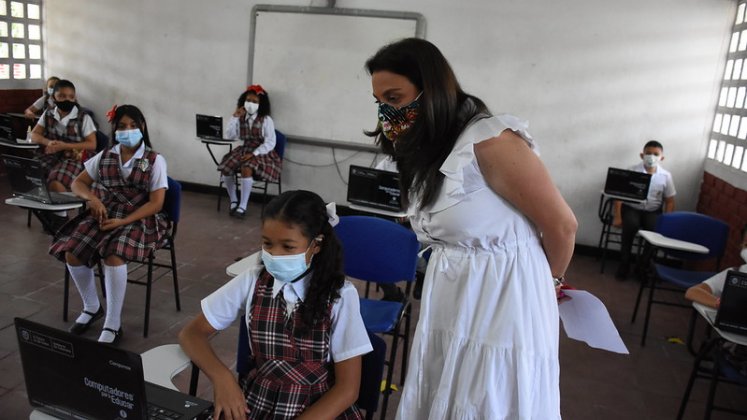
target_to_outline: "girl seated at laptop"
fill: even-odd
[[[741,237],[741,251],[740,255],[745,263],[739,267],[728,268],[720,272],[699,284],[691,287],[686,291],[685,297],[690,300],[715,309],[718,309],[720,305],[720,299],[728,271],[736,269],[742,272],[747,272],[747,224],[742,228]],[[743,375],[747,375],[747,348],[730,343],[725,344],[725,354],[728,360],[736,367],[740,370]]]
[[[308,191],[287,191],[274,199],[266,206],[262,223],[262,264],[247,270],[201,301],[202,312],[179,333],[181,347],[211,380],[214,386],[215,419],[293,418],[306,419],[331,418],[362,418],[355,404],[360,384],[361,356],[372,350],[360,313],[358,293],[352,284],[346,281],[342,269],[342,249],[333,229],[338,220],[332,204],[326,208],[320,196]],[[210,345],[209,337],[217,331],[229,327],[241,311],[245,311],[251,349],[256,369],[249,374],[243,392],[230,370],[217,357]]]
[[[254,178],[265,181],[278,182],[282,167],[282,160],[275,150],[276,138],[274,124],[270,114],[270,102],[267,92],[259,85],[251,85],[238,99],[236,109],[228,124],[226,135],[227,139],[239,139],[244,141],[243,145],[235,148],[224,156],[218,167],[230,200],[230,215],[240,218],[245,216],[248,202]],[[235,176],[235,172],[240,172],[241,180],[241,199],[237,198]]]
[[[144,261],[163,239],[169,224],[160,212],[168,185],[166,163],[163,157],[152,150],[145,119],[140,110],[131,104],[117,107],[112,118],[112,135],[115,145],[99,153],[85,162],[85,170],[72,182],[72,192],[88,201],[88,211],[71,220],[60,229],[50,248],[50,254],[65,262],[83,301],[83,311],[69,330],[75,334],[81,334],[104,313],[96,291],[93,266],[103,258],[107,308],[103,330],[99,338],[99,342],[116,343],[122,334],[120,317],[127,283],[127,261]]]

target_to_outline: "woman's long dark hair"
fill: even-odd
[[[305,298],[298,309],[302,321],[301,332],[306,331],[314,326],[328,314],[329,304],[340,297],[339,290],[343,286],[345,277],[343,270],[343,257],[341,244],[328,220],[325,204],[321,198],[313,192],[301,190],[285,192],[275,198],[268,203],[261,221],[274,220],[295,225],[301,229],[304,237],[311,241],[322,235],[321,241],[316,243],[320,248],[319,252],[313,256],[311,263],[312,274]]]
[[[243,107],[247,97],[251,93],[257,95],[259,99],[259,106],[257,112],[257,117],[263,116],[270,115],[271,111],[271,106],[270,102],[269,97],[266,91],[259,93],[254,90],[249,89],[251,90],[247,90],[241,94],[237,101],[237,107]]]
[[[135,105],[121,105],[116,108],[114,116],[112,120],[111,133],[111,138],[112,144],[117,144],[116,135],[117,126],[119,122],[125,115],[133,119],[140,129],[141,130],[146,147],[152,148],[145,118],[141,111]]]
[[[403,190],[403,199],[408,200],[410,190],[421,195],[421,208],[429,205],[434,201],[443,182],[443,176],[438,169],[452,150],[457,139],[468,123],[477,115],[490,113],[482,100],[466,93],[462,90],[448,62],[436,46],[429,42],[418,38],[407,38],[383,47],[366,62],[367,71],[372,74],[378,71],[388,71],[405,77],[421,91],[419,113],[414,125],[397,140],[397,147],[383,136],[380,126],[365,134],[376,138],[376,142],[385,154],[392,155],[397,163]]]

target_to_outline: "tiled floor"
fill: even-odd
[[[593,349],[582,343],[570,340],[561,332],[560,345],[561,375],[561,409],[565,419],[674,419],[693,359],[682,344],[670,338],[685,338],[689,313],[677,308],[655,307],[647,347],[640,347],[641,320],[631,325],[630,317],[637,287],[634,281],[618,282],[613,279],[614,263],[609,265],[606,275],[599,274],[599,263],[592,257],[576,256],[566,278],[573,286],[591,291],[605,303],[631,354],[620,355]],[[182,312],[176,312],[169,277],[162,279],[154,288],[149,338],[142,338],[144,287],[129,286],[123,315],[125,334],[120,346],[140,353],[157,345],[175,342],[177,333],[199,310],[199,300],[227,281],[225,267],[236,259],[259,249],[259,205],[253,203],[245,221],[228,218],[225,212],[215,213],[215,196],[186,192],[183,197],[183,211],[177,239],[177,253],[182,304]],[[46,253],[50,238],[41,231],[38,221],[34,220],[30,229],[25,226],[26,212],[3,204],[0,208],[1,241],[0,266],[0,419],[26,419],[31,409],[28,405],[13,326],[13,317],[27,317],[62,329],[68,326],[61,318],[63,282],[63,266]],[[235,326],[213,338],[212,342],[222,360],[231,365],[235,356],[237,328]],[[747,410],[746,390],[724,386],[719,388],[718,400],[722,403]],[[706,391],[705,382],[700,381],[693,392],[686,419],[702,418]],[[81,303],[74,289],[71,294],[71,320],[76,316]],[[200,396],[212,398],[212,391],[205,377],[200,380]],[[387,418],[392,418],[399,396],[396,392],[390,402]],[[0,197],[8,197],[7,181],[0,177]],[[186,375],[180,375],[175,382],[186,390]],[[714,419],[738,418],[729,414],[716,413]],[[95,339],[99,333],[95,328],[86,335]]]

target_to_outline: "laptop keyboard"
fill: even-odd
[[[148,402],[148,420],[172,420],[181,418],[182,414],[175,412],[153,404]]]

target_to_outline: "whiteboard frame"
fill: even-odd
[[[421,39],[425,38],[426,23],[425,18],[422,14],[414,12],[392,11],[346,8],[314,7],[259,4],[253,7],[251,12],[248,63],[248,82],[252,85],[256,35],[256,21],[258,12],[327,15],[353,16],[410,20],[416,21],[416,32],[414,36]],[[287,141],[325,147],[330,147],[360,151],[378,152],[379,148],[375,146],[350,142],[342,142],[325,139],[287,135]]]

